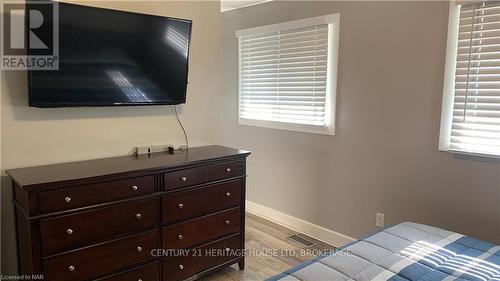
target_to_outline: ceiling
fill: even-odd
[[[221,12],[223,12],[236,9],[254,5],[266,2],[273,1],[271,0],[221,0]]]

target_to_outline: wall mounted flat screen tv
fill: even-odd
[[[33,107],[111,106],[130,105],[156,105],[185,103],[188,72],[188,61],[192,22],[187,20],[84,6],[59,2],[59,70],[28,70],[29,96],[29,105]]]

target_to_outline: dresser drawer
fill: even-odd
[[[151,231],[91,247],[61,255],[43,259],[43,265],[47,280],[56,281],[62,280],[69,281],[76,281],[89,279],[94,276],[105,274],[133,264],[151,259],[151,250],[158,248],[158,234],[157,230]]]
[[[240,235],[237,235],[204,245],[194,250],[190,251],[190,254],[186,256],[171,257],[164,260],[162,269],[163,271],[164,281],[169,281],[182,280],[193,275],[218,265],[236,258],[241,257],[242,253],[241,247],[241,239]]]
[[[239,176],[243,174],[242,161],[235,161],[219,164],[209,165],[200,167],[170,172],[164,174],[164,189],[169,190],[207,182]]]
[[[162,199],[163,221],[164,223],[168,223],[194,217],[240,205],[241,203],[241,193],[242,191],[241,180],[212,185],[194,190],[180,192],[163,196]]]
[[[39,192],[39,213],[47,213],[67,210],[117,200],[150,194],[154,193],[154,175],[141,177],[95,184],[43,192]]]
[[[239,232],[241,219],[240,215],[240,207],[239,207],[228,210],[189,221],[168,226],[163,228],[162,233],[164,249],[174,249],[189,248],[226,235]]]
[[[98,281],[136,281],[140,280],[145,281],[160,281],[160,266],[159,262],[155,262],[150,264],[144,265],[128,271],[121,273],[115,274],[111,276],[100,279]]]
[[[156,198],[136,201],[90,211],[83,212],[40,221],[41,243],[42,256],[52,255],[62,251],[112,239],[117,237],[144,231],[157,225],[158,205]]]

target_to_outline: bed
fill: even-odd
[[[410,280],[431,281],[442,280],[446,281],[457,280],[500,281],[500,246],[435,227],[409,222],[405,222],[381,230],[362,239],[349,244],[326,256],[322,256],[306,262],[268,280],[269,281],[296,281],[377,280],[406,281]]]

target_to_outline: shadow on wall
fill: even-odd
[[[13,120],[35,121],[44,120],[59,120],[78,119],[101,118],[115,118],[130,117],[132,110],[135,117],[160,116],[173,115],[172,110],[164,106],[127,106],[105,107],[84,107],[85,111],[80,108],[74,108],[68,107],[64,108],[36,108],[28,106],[28,92],[27,71],[3,71],[2,76],[3,83],[6,83],[6,93],[9,101],[4,100],[12,105]],[[183,104],[177,107],[180,115],[183,110]]]
[[[5,175],[0,177],[1,201],[1,258],[1,272],[2,275],[10,275],[17,274],[17,252],[15,230],[14,209],[11,200],[12,199],[11,184],[10,179]]]
[[[461,160],[465,160],[477,162],[487,163],[500,164],[500,158],[491,157],[479,156],[480,155],[467,154],[453,153],[453,157],[456,159]]]

